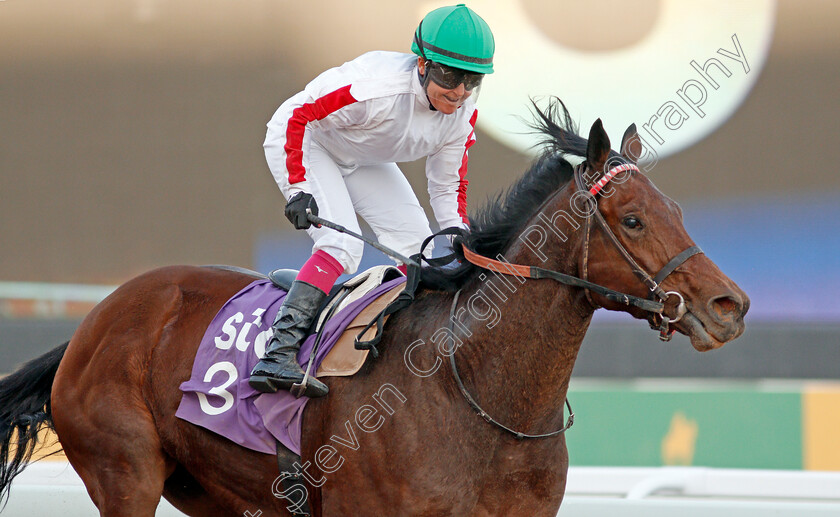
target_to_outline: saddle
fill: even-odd
[[[356,349],[355,344],[357,337],[360,341],[374,338],[377,330],[369,325],[382,311],[402,293],[403,289],[398,288],[389,291],[380,296],[359,313],[348,326],[319,367],[315,373],[315,377],[330,376],[350,376],[359,371],[370,353],[370,349]],[[310,329],[309,334],[318,333],[330,318],[354,302],[360,299],[382,284],[404,275],[396,267],[381,265],[369,269],[333,288]],[[267,275],[275,286],[288,291],[298,274],[298,270],[286,269],[278,269]]]

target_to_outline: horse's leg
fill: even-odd
[[[276,498],[272,491],[273,481],[279,474],[276,457],[246,449],[229,440],[175,416],[182,397],[179,385],[190,377],[197,347],[209,322],[224,302],[253,279],[229,272],[201,269],[201,275],[190,275],[178,281],[182,291],[180,310],[177,320],[167,324],[147,362],[145,402],[152,414],[163,450],[178,464],[164,485],[164,496],[177,508],[190,516],[207,517],[254,515],[286,515],[284,501]]]
[[[155,419],[159,427],[160,438],[164,448],[179,463],[164,485],[164,496],[177,508],[188,515],[198,517],[208,517],[254,515],[272,516],[289,515],[283,510],[290,502],[274,497],[273,482],[280,474],[276,458],[272,455],[260,453],[242,447],[223,437],[175,417],[174,410],[155,413]],[[170,389],[162,393],[171,393]]]
[[[221,506],[213,499],[209,495],[198,482],[182,465],[178,465],[175,470],[166,480],[163,493],[164,497],[178,510],[191,517],[215,517],[229,514],[230,510]]]
[[[56,430],[69,459],[85,483],[102,516],[153,516],[163,492],[173,503],[191,516],[207,516],[257,514],[283,515],[285,504],[272,495],[272,482],[279,473],[274,456],[249,451],[224,438],[174,417],[181,397],[178,385],[189,378],[196,349],[203,333],[216,311],[226,300],[253,279],[227,271],[190,267],[172,267],[150,272],[123,285],[93,310],[76,332],[59,367],[52,390],[53,416]]]
[[[491,472],[479,493],[479,500],[470,515],[476,517],[488,517],[496,515],[531,517],[554,517],[562,501],[565,490],[568,465],[568,455],[564,435],[543,441],[535,440],[513,443],[499,448],[488,472]]]
[[[52,391],[52,405],[55,428],[69,460],[84,482],[102,517],[153,517],[167,479],[176,465],[163,451],[154,419],[146,403],[143,382],[149,357],[161,332],[161,325],[174,317],[180,304],[180,290],[168,284],[142,294],[148,298],[138,302],[135,289],[121,288],[93,311],[77,330],[58,369]]]
[[[68,459],[83,480],[91,498],[98,508],[102,517],[128,516],[132,517],[153,516],[159,503],[165,480],[175,464],[163,454],[152,421],[141,418],[122,419],[118,416],[114,421],[104,421],[89,420],[85,417],[70,421],[66,419],[56,419],[56,427],[67,455]]]

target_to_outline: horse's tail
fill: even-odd
[[[26,467],[39,443],[38,431],[43,427],[53,428],[50,399],[53,382],[58,366],[66,351],[68,342],[27,363],[12,374],[0,380],[0,502],[8,497],[12,479]]]

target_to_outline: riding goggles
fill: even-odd
[[[451,67],[430,61],[426,61],[426,73],[431,80],[441,87],[448,90],[455,89],[462,83],[466,91],[471,91],[479,86],[485,74],[474,73]]]

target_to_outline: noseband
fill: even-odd
[[[596,310],[600,306],[592,300],[590,292],[595,292],[611,301],[641,308],[649,313],[648,321],[652,329],[659,329],[661,341],[669,341],[675,332],[671,325],[680,321],[687,311],[683,296],[675,291],[664,291],[660,284],[675,270],[689,258],[703,251],[697,246],[691,246],[672,258],[652,277],[638,263],[622,244],[607,223],[598,207],[598,195],[606,184],[619,172],[632,171],[639,172],[638,166],[631,164],[621,164],[612,168],[591,187],[587,186],[584,176],[586,169],[585,164],[579,164],[574,171],[574,176],[577,192],[582,192],[587,205],[587,211],[584,248],[582,260],[583,279],[558,272],[537,267],[512,264],[481,256],[464,246],[463,250],[465,258],[474,265],[500,273],[529,278],[550,278],[565,284],[583,288],[587,299]],[[588,281],[589,242],[593,219],[630,267],[633,273],[650,291],[650,295],[645,299],[622,293]],[[670,317],[665,314],[665,304],[672,295],[679,299],[674,317]]]

